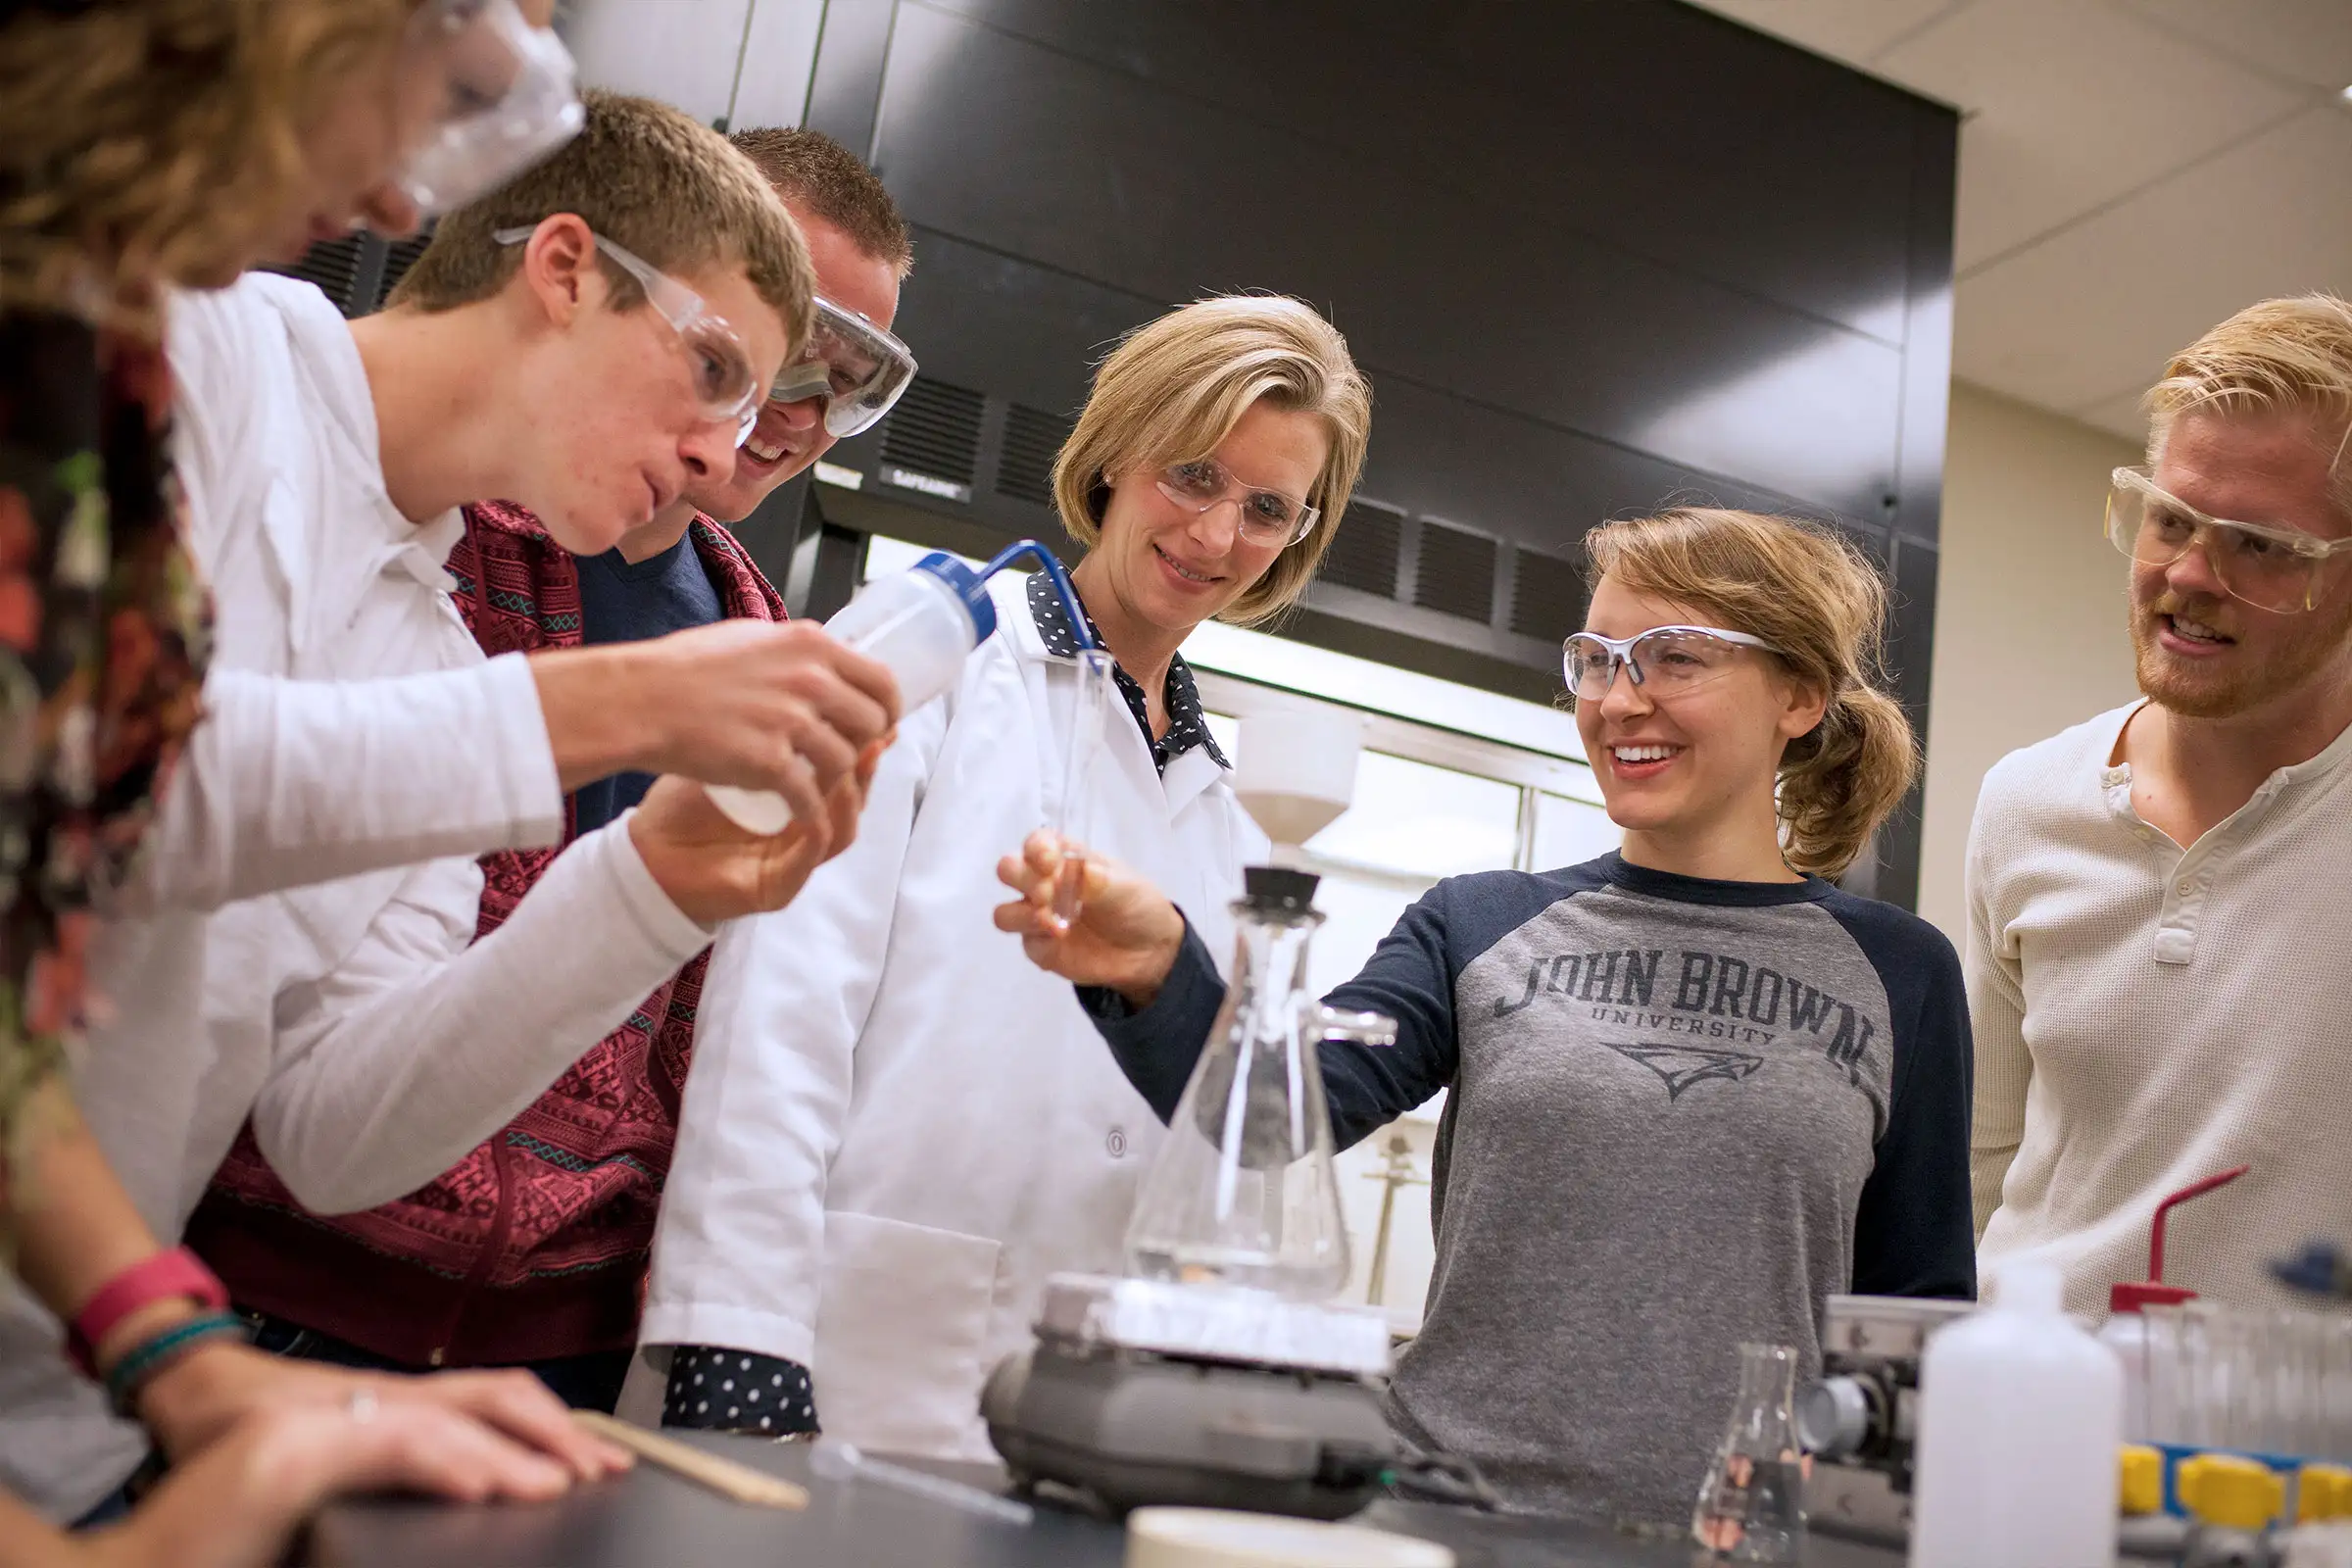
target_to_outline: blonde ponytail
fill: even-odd
[[[1788,743],[1781,761],[1777,794],[1787,861],[1792,869],[1835,878],[1852,864],[1909,790],[1920,767],[1917,742],[1909,718],[1881,684],[1887,591],[1876,567],[1857,548],[1825,524],[1761,514],[1692,507],[1602,525],[1587,535],[1585,546],[1593,582],[1608,575],[1630,589],[1705,610],[1727,625],[1769,641],[1794,675],[1827,695],[1824,717],[1812,731]]]

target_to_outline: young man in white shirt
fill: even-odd
[[[256,828],[246,800],[212,818],[280,846],[278,888],[205,917],[169,912],[111,926],[96,960],[115,1015],[96,1029],[75,1088],[86,1120],[150,1230],[170,1243],[246,1119],[297,1193],[322,1211],[368,1205],[427,1181],[529,1101],[733,915],[778,906],[854,831],[865,774],[897,704],[886,671],[836,650],[812,629],[727,626],[563,661],[485,661],[447,599],[441,559],[459,534],[461,502],[497,494],[528,503],[576,549],[603,549],[691,482],[731,466],[744,420],[805,333],[812,285],[805,247],[756,172],[712,133],[662,105],[591,94],[584,133],[531,176],[446,219],[521,229],[495,253],[493,288],[466,310],[345,320],[310,286],[267,275],[175,303],[172,321],[194,545],[216,592],[220,669],[299,713],[301,746],[276,746],[265,782],[314,817]],[[135,1465],[144,1441],[63,1367],[54,1321],[20,1305],[0,1321],[0,1473],[55,1514],[72,1518]],[[665,778],[639,810],[570,848],[495,937],[468,948],[482,880],[472,853],[560,837],[565,786],[630,764],[722,778],[771,776],[813,804],[787,836],[760,841],[734,831],[691,783]],[[187,1373],[138,1407],[168,1440],[194,1424],[164,1408],[200,1380]],[[252,1352],[215,1342],[180,1362]]]
[[[1969,977],[1977,1054],[1973,1174],[1984,1271],[2026,1257],[2059,1265],[2072,1310],[2104,1312],[2111,1283],[2145,1276],[2151,1214],[2165,1195],[2235,1164],[2252,1167],[2242,1180],[2177,1212],[2170,1224],[2167,1280],[2235,1303],[2286,1300],[2268,1265],[2312,1237],[2352,1238],[2352,1091],[2343,1037],[2352,1015],[2352,971],[2325,957],[2352,872],[2352,304],[2320,295],[2264,302],[2239,313],[2177,355],[2150,394],[2149,466],[2115,471],[2108,535],[2130,557],[2130,622],[2142,700],[2007,758],[1986,776],[1969,844]]]

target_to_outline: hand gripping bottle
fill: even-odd
[[[907,570],[874,581],[826,623],[826,629],[847,646],[888,666],[898,682],[904,713],[948,691],[958,679],[966,657],[996,629],[996,609],[985,588],[986,571],[977,572],[945,553],[931,553]],[[792,821],[788,804],[776,793],[712,785],[706,788],[713,803],[747,833],[776,834]]]

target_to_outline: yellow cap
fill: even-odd
[[[2120,1450],[2120,1511],[2125,1515],[2146,1515],[2160,1511],[2163,1504],[2163,1456],[2156,1448],[2126,1444]]]
[[[2307,1463],[2299,1469],[2297,1514],[2299,1522],[2313,1522],[2352,1517],[2352,1469],[2324,1463]]]
[[[2180,1503],[2197,1520],[2231,1528],[2255,1531],[2278,1517],[2284,1502],[2284,1484],[2278,1474],[2259,1462],[2230,1455],[2205,1453],[2180,1462],[2175,1483]]]

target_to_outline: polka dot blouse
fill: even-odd
[[[1114,681],[1150,746],[1156,768],[1163,773],[1171,760],[1196,747],[1205,747],[1220,767],[1231,768],[1207,728],[1195,679],[1180,654],[1172,658],[1162,697],[1170,723],[1164,737],[1152,737],[1147,696],[1140,683],[1123,668],[1114,667]],[[1030,574],[1026,598],[1048,652],[1059,658],[1074,658],[1080,649],[1080,641],[1048,575],[1040,570]],[[1099,644],[1101,635],[1089,614],[1087,628]]]
[[[785,1436],[813,1434],[818,1431],[809,1373],[789,1359],[723,1348],[681,1346],[674,1350],[662,1416],[663,1426]]]

